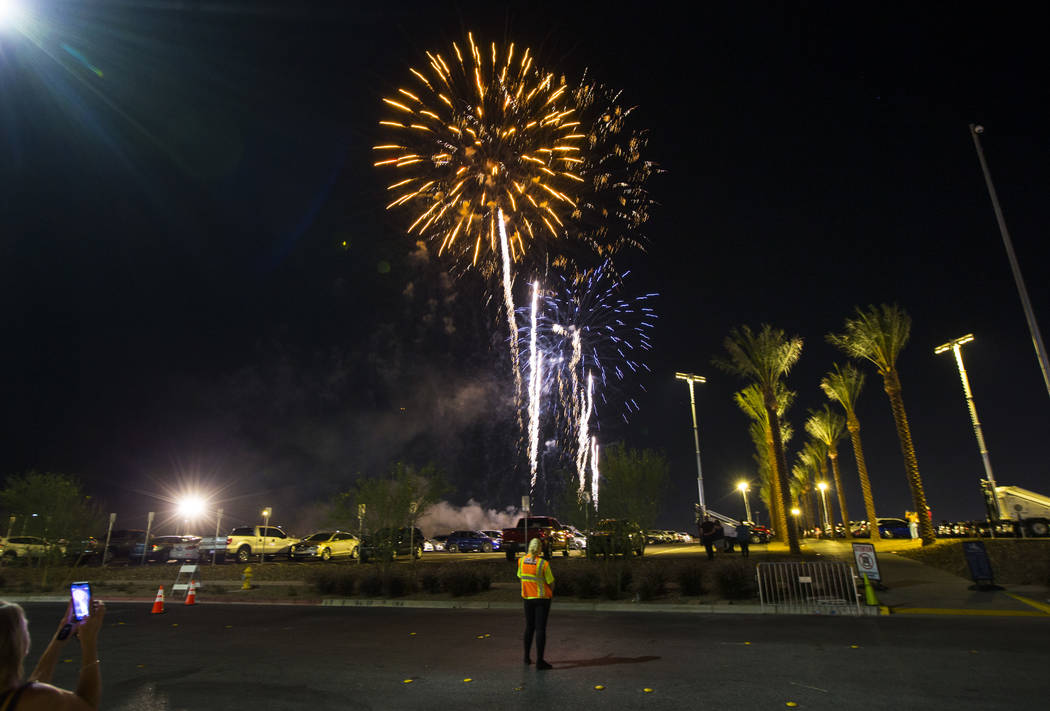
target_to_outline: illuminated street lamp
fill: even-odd
[[[800,528],[799,518],[801,514],[801,510],[797,507],[790,508],[790,514],[793,516],[798,536],[801,540],[802,536],[802,532]]]
[[[683,380],[688,384],[692,417],[694,439],[697,471],[698,498],[701,516],[706,515],[706,506],[704,497],[702,473],[695,402],[694,391],[694,383],[706,383],[706,378],[694,374],[677,372],[675,375],[676,379]]]
[[[817,484],[817,487],[820,492],[824,517],[824,531],[827,533],[831,526],[830,517],[828,512],[826,492],[828,488],[828,484],[822,481]]]
[[[188,525],[190,521],[195,521],[205,513],[206,509],[206,502],[200,495],[194,494],[190,494],[179,498],[176,503],[176,513],[178,520],[176,535],[179,535],[178,525],[185,524],[187,529],[183,531],[184,535],[188,534]]]
[[[996,485],[988,452],[964,365],[961,352],[962,345],[974,341],[973,333],[952,340],[935,348],[934,353],[940,354],[951,350],[954,354],[962,383],[965,397],[970,414],[991,493],[992,505],[996,519],[1001,518],[996,491]],[[994,524],[990,529],[994,531]]]
[[[746,521],[752,521],[748,497],[749,485],[747,481],[740,481],[737,486],[737,489],[742,493],[745,507]]]
[[[20,3],[15,0],[0,0],[0,29],[10,26],[14,27],[20,23],[24,18],[25,12]]]

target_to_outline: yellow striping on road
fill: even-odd
[[[893,608],[893,614],[921,614],[944,615],[977,616],[1009,616],[1032,617],[1043,617],[1047,616],[1045,613],[1025,610],[984,610],[962,609],[940,608]]]
[[[1006,594],[1017,600],[1033,607],[1041,611],[1045,614],[1050,615],[1050,604],[1043,603],[1017,594],[1007,592]]]

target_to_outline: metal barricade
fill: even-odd
[[[845,562],[763,562],[756,565],[756,578],[762,607],[778,613],[803,614],[851,615],[858,616],[862,614],[853,567]]]

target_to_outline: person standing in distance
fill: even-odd
[[[541,545],[539,538],[534,538],[529,541],[527,555],[519,560],[517,576],[521,581],[521,593],[524,603],[525,622],[524,641],[524,664],[532,664],[530,656],[533,639],[535,635],[537,656],[536,665],[538,670],[548,670],[553,667],[546,662],[544,656],[546,636],[546,626],[553,594],[554,576],[549,563],[540,555]]]
[[[736,541],[740,547],[742,557],[749,557],[749,546],[752,533],[752,525],[750,521],[743,521],[740,525],[736,527]]]

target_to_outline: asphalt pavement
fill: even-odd
[[[805,709],[874,709],[905,708],[1002,709],[1045,705],[1046,640],[1050,618],[844,617],[611,613],[560,611],[556,600],[551,614],[547,657],[556,668],[546,673],[521,664],[521,612],[207,604],[190,607],[169,604],[167,614],[151,616],[149,604],[111,603],[100,645],[104,685],[103,708],[121,711],[164,711],[212,709],[353,709],[533,709],[537,708],[668,709],[783,709],[789,702]],[[31,668],[64,607],[54,603],[26,603],[34,645],[27,667]],[[68,688],[74,685],[79,663],[78,650],[67,647],[54,681]]]

